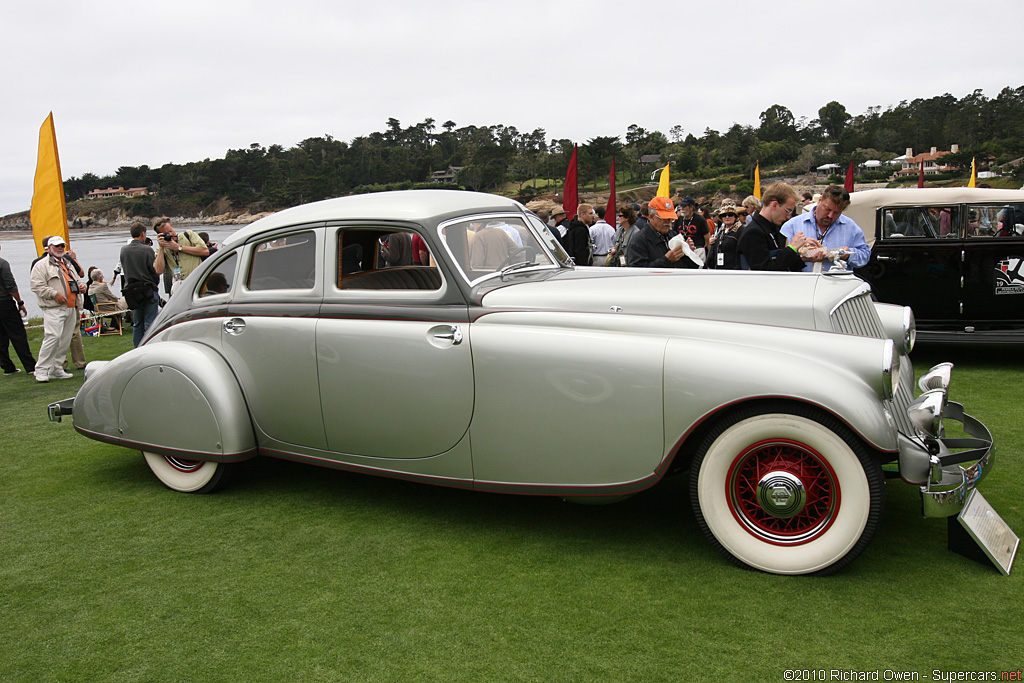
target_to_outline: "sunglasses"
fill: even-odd
[[[726,213],[720,214],[724,217],[728,217],[730,216],[732,217],[736,217],[737,215],[738,214],[731,212]]]

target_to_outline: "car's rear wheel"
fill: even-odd
[[[190,493],[211,493],[221,488],[228,482],[233,466],[228,464],[209,461],[203,461],[160,455],[148,452],[142,452],[151,470],[166,487],[176,491]]]
[[[732,561],[771,573],[787,574],[832,573],[849,564],[870,542],[884,512],[885,484],[881,467],[849,429],[834,418],[808,408],[778,406],[782,410],[751,408],[742,410],[720,423],[703,441],[692,463],[690,484],[691,500],[698,522],[707,535]]]

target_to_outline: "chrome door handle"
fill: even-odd
[[[880,256],[876,256],[876,260],[879,261],[890,261],[894,259],[892,257],[879,255]]]
[[[242,319],[234,318],[225,321],[223,324],[223,331],[232,335],[237,335],[242,333],[246,326],[245,322]]]
[[[453,345],[457,345],[461,343],[463,339],[463,335],[459,326],[450,326],[450,332],[434,334],[435,338],[449,340],[451,341]]]

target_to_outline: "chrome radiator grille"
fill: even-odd
[[[880,320],[874,306],[868,294],[864,293],[845,300],[834,309],[830,316],[834,330],[848,334],[882,339],[885,338]]]
[[[892,412],[899,432],[909,436],[915,435],[916,432],[907,413],[907,408],[914,398],[914,372],[909,356],[901,356],[901,365],[900,382],[892,403]]]
[[[885,339],[882,325],[869,294],[864,291],[840,303],[831,313],[830,317],[834,331],[852,335]],[[899,431],[904,434],[913,435],[915,431],[906,411],[914,396],[914,372],[910,357],[904,354],[901,358],[900,382],[893,400],[888,402]]]

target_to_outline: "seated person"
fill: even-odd
[[[118,306],[118,310],[127,310],[127,303],[123,297],[120,298],[113,294],[108,285],[104,280],[105,275],[98,267],[91,270],[90,277],[89,294],[96,297],[96,304],[109,303],[116,303]]]

